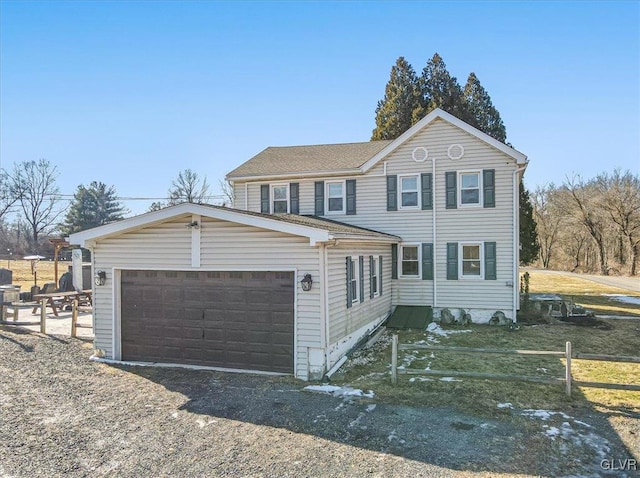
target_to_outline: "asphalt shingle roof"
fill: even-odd
[[[271,175],[284,174],[309,173],[331,171],[352,170],[357,168],[373,157],[392,141],[389,140],[356,143],[334,144],[281,147],[269,147],[264,150],[229,173],[227,177],[231,179],[238,177]]]

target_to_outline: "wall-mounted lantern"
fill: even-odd
[[[305,291],[310,291],[312,287],[312,283],[313,283],[311,275],[311,274],[306,273],[301,281],[302,290]]]
[[[95,285],[100,286],[104,285],[106,282],[106,272],[102,270],[98,270],[95,274]]]

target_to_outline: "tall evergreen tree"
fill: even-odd
[[[465,115],[465,105],[463,99],[463,92],[455,77],[451,76],[447,69],[444,61],[438,53],[435,53],[433,57],[428,61],[418,81],[421,93],[420,103],[420,107],[414,110],[413,123],[415,123],[421,119],[434,109],[439,108],[459,118],[463,119]]]
[[[79,185],[75,193],[61,229],[64,234],[69,234],[99,226],[123,219],[127,212],[122,203],[118,201],[116,192],[113,186],[108,187],[102,182],[92,181],[89,186]]]
[[[461,119],[499,141],[506,143],[506,130],[499,113],[492,103],[490,96],[480,83],[480,82],[473,71],[469,76],[463,92],[465,115]]]
[[[399,57],[391,70],[390,78],[385,88],[384,99],[379,101],[376,110],[376,126],[372,134],[372,140],[380,140],[395,139],[411,127],[414,110],[420,106],[420,93],[417,76],[413,68],[403,57]]]
[[[522,181],[520,181],[519,190],[520,209],[519,212],[519,222],[520,262],[523,266],[530,264],[536,260],[540,251],[540,246],[537,233],[536,223],[533,217],[533,208],[529,194]]]

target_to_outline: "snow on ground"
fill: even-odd
[[[409,382],[413,383],[417,381],[418,382],[422,382],[433,381],[433,379],[425,377],[413,377],[409,379]]]
[[[547,436],[550,440],[559,442],[560,448],[565,454],[570,446],[577,449],[591,449],[596,457],[598,463],[607,457],[610,452],[609,441],[593,432],[593,426],[572,417],[562,412],[557,412],[546,410],[524,409],[520,414],[527,417],[547,422],[553,421],[555,425],[545,424],[542,425],[543,431],[543,435]]]
[[[444,377],[440,378],[440,381],[447,382],[461,382],[462,380],[454,378],[455,377]]]
[[[437,335],[444,337],[454,334],[472,332],[472,330],[445,330],[440,327],[440,325],[435,322],[432,322],[428,325],[426,330],[432,334]]]
[[[497,408],[501,409],[506,408],[513,409],[513,405],[509,402],[505,402],[507,403],[499,403],[497,404]]]
[[[612,299],[623,303],[635,305],[640,305],[640,297],[626,296],[628,295],[618,294],[601,294],[604,296],[609,297]]]
[[[329,394],[334,396],[345,397],[360,397],[373,398],[375,394],[370,390],[366,393],[359,389],[354,389],[350,387],[342,387],[331,385],[311,385],[304,387],[304,390],[312,392],[316,392]]]

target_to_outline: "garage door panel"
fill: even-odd
[[[251,369],[293,373],[294,274],[290,272],[188,271],[123,271],[121,286],[121,326],[123,359],[128,360],[198,364],[232,368]]]

